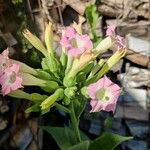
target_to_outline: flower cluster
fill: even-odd
[[[116,27],[114,26],[108,26],[106,32],[106,36],[110,36],[114,41],[116,46],[117,46],[118,49],[125,49],[125,46],[123,37],[122,37],[118,35],[116,35],[116,31],[115,33]]]
[[[73,100],[75,104],[77,101],[77,97],[91,99],[90,103],[92,108],[90,112],[109,111],[115,111],[117,100],[121,91],[120,87],[112,82],[105,75],[125,54],[125,48],[122,37],[121,37],[115,33],[115,26],[109,26],[106,32],[107,37],[100,42],[96,47],[92,46],[94,45],[90,38],[87,34],[81,34],[75,28],[71,27],[67,27],[65,31],[62,32],[62,36],[60,41],[58,42],[62,48],[62,52],[60,58],[55,51],[53,45],[53,37],[52,24],[46,24],[45,35],[45,39],[44,43],[37,37],[27,30],[24,31],[23,34],[28,41],[38,50],[43,54],[43,58],[41,64],[42,68],[38,69],[34,69],[18,61],[13,60],[8,58],[8,49],[3,52],[0,56],[0,84],[2,87],[2,94],[5,95],[9,94],[9,95],[14,97],[27,99],[33,101],[33,106],[27,110],[28,112],[35,111],[42,111],[43,114],[49,111],[51,107],[59,105],[59,108],[63,108],[63,110],[70,108],[71,103]],[[117,51],[106,61],[97,61],[97,57],[111,48],[114,44],[117,45]],[[24,91],[23,86],[39,86],[43,90],[46,95],[42,95],[38,93],[28,93]],[[77,103],[82,103],[80,101]],[[82,92],[84,88],[84,92]]]

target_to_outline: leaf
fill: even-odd
[[[97,9],[95,5],[91,5],[87,7],[86,10],[86,16],[87,20],[93,30],[94,28],[95,30],[97,22],[98,18],[98,16]]]
[[[129,140],[133,138],[131,137],[125,137],[117,134],[106,132],[101,135],[103,136],[98,137],[98,138],[91,142],[89,149],[90,150],[98,150],[99,147],[99,150],[114,150],[114,148],[115,148],[121,143],[127,140]]]
[[[84,141],[80,143],[76,145],[75,145],[72,147],[67,150],[88,150],[89,144],[90,144],[89,141]]]
[[[92,38],[94,42],[98,42],[97,41],[99,38],[96,32],[96,28],[98,20],[99,15],[98,14],[97,10],[96,5],[91,5],[87,7],[85,12],[86,16],[86,19],[89,24],[91,28]]]
[[[74,145],[77,144],[77,143],[74,133],[70,128],[66,127],[57,127],[43,126],[42,129],[43,129],[49,133],[50,133],[52,137],[53,137],[60,148],[62,150],[71,150],[68,148],[70,148]],[[73,150],[75,149],[70,149],[72,150]],[[83,146],[82,144],[81,146]]]

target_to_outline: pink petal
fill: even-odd
[[[92,107],[91,111],[89,112],[101,112],[99,111],[103,110],[103,102],[95,100],[91,100],[90,103],[90,104]]]
[[[22,78],[18,77],[16,77],[16,81],[10,86],[12,90],[16,90],[23,87],[22,84],[23,81]]]
[[[110,87],[111,91],[113,91],[113,92],[121,90],[121,88],[116,84],[111,84]]]
[[[95,99],[96,99],[96,93],[99,89],[103,88],[103,80],[100,79],[98,82],[91,84],[87,87],[88,95],[89,93],[90,98]]]
[[[8,47],[7,49],[2,52],[2,55],[3,57],[8,59],[9,53]]]
[[[68,50],[68,54],[73,57],[79,57],[84,51],[84,49],[80,48],[81,49],[77,48],[71,48]]]
[[[119,50],[120,49],[125,49],[125,47],[126,47],[124,42],[124,38],[118,35],[116,37],[116,44]]]
[[[115,33],[116,26],[112,25],[110,26],[108,26],[106,32],[106,36],[113,36]]]
[[[93,45],[88,35],[77,35],[76,38],[78,48],[92,49]]]
[[[106,88],[112,85],[113,84],[115,84],[106,76],[103,77],[104,83],[104,87]]]
[[[116,107],[116,103],[110,103],[104,106],[106,107],[103,107],[103,110],[108,112],[112,111],[114,114]]]
[[[69,38],[69,40],[73,38],[75,38],[76,34],[76,30],[72,27],[67,27],[65,33],[65,35],[64,36]]]
[[[71,47],[70,41],[65,37],[64,37],[60,40],[60,44],[64,47],[66,48]]]
[[[19,72],[20,66],[17,64],[13,64],[10,68],[11,70],[17,74]]]
[[[3,95],[8,95],[6,94],[10,93],[10,88],[6,85],[2,85],[2,91]]]

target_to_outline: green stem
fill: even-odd
[[[70,113],[70,110],[67,108],[61,105],[56,102],[54,104],[55,108],[56,106],[59,110],[60,109],[67,113]]]
[[[70,117],[72,125],[74,129],[77,141],[77,142],[81,142],[81,138],[80,133],[78,126],[79,126],[79,122],[76,117],[75,114],[73,103],[73,100],[71,103],[71,108]]]
[[[65,69],[65,74],[67,74],[70,70],[72,66],[73,62],[73,57],[69,56],[67,62],[66,71]]]

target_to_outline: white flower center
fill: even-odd
[[[15,72],[11,72],[13,73],[11,74],[9,79],[9,83],[14,83],[16,80],[16,76]]]
[[[96,92],[96,97],[98,100],[105,101],[109,101],[111,97],[111,91],[109,89],[105,89],[103,88],[99,90]]]

